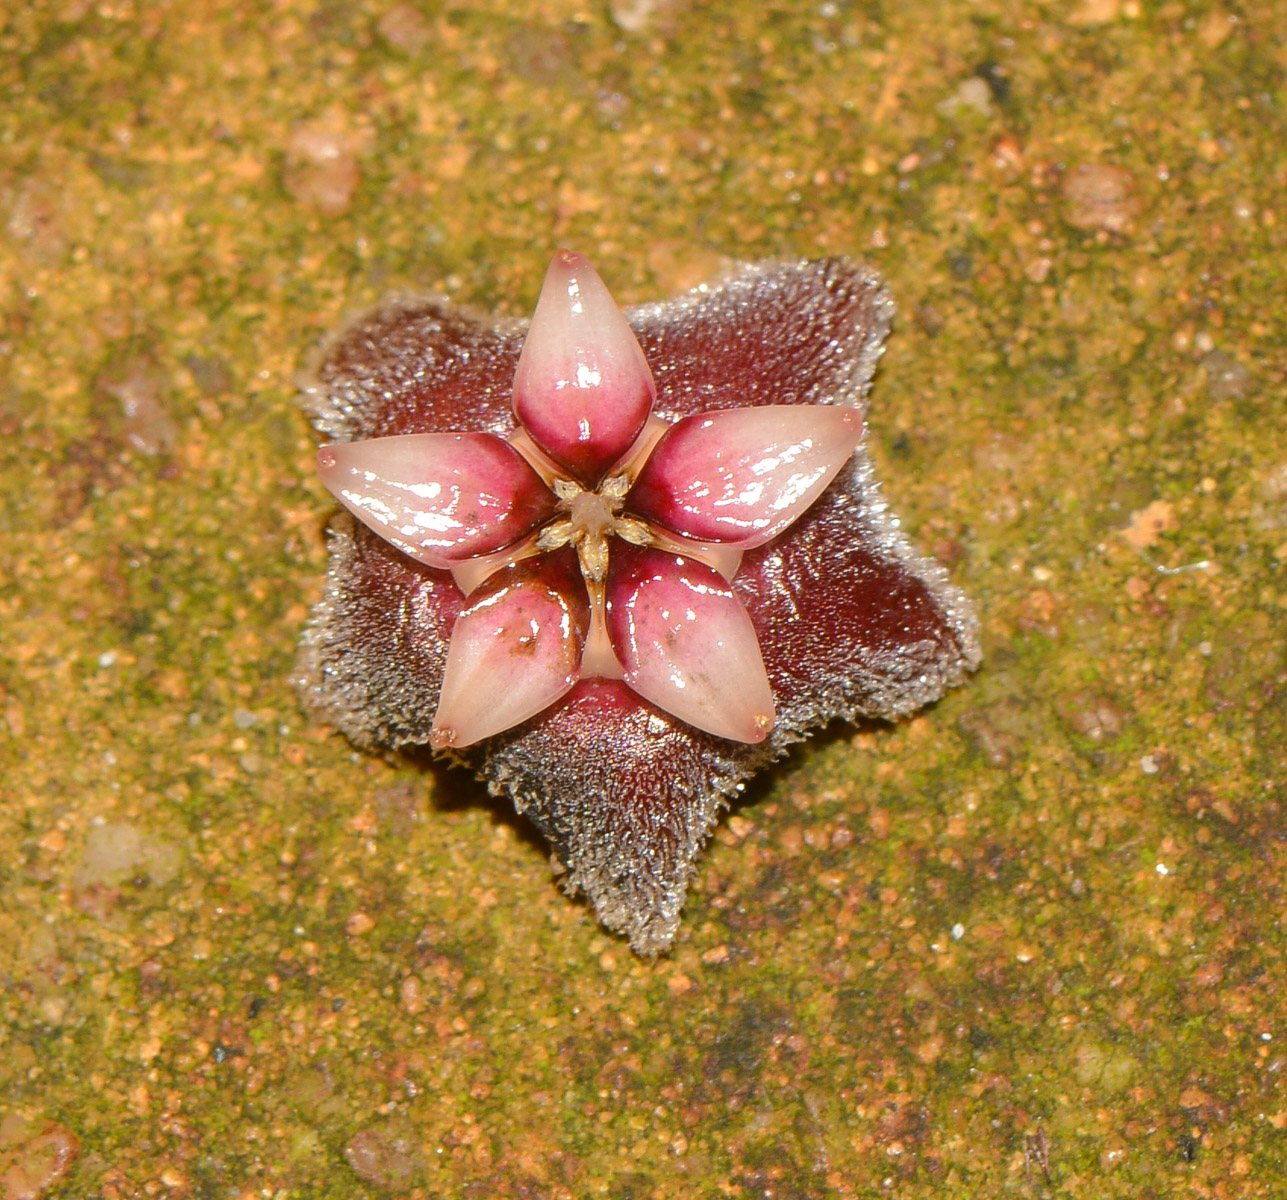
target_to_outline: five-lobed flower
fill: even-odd
[[[774,700],[754,628],[731,584],[743,553],[776,538],[811,506],[851,456],[863,431],[859,412],[844,405],[777,405],[713,410],[669,423],[652,413],[657,386],[635,336],[598,275],[581,254],[558,253],[549,269],[516,369],[512,405],[518,428],[506,437],[487,433],[420,433],[322,446],[317,463],[324,483],[355,516],[398,549],[431,568],[450,571],[469,602],[454,624],[431,740],[436,748],[461,748],[520,724],[554,704],[581,678],[620,678],[640,696],[698,729],[741,742],[760,742],[774,725]]]

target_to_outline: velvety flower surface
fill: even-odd
[[[935,698],[979,661],[971,609],[937,565],[914,554],[879,499],[861,443],[861,409],[893,307],[875,275],[846,261],[757,265],[668,303],[621,312],[584,258],[564,252],[552,264],[531,326],[487,324],[434,301],[388,306],[355,325],[326,350],[307,398],[326,444],[318,457],[322,478],[355,518],[332,523],[329,587],[304,640],[302,677],[310,703],[360,744],[398,749],[430,745],[470,764],[546,834],[569,891],[585,891],[601,919],[644,954],[665,950],[673,937],[696,855],[722,807],[751,773],[815,727],[837,717],[899,717]]]

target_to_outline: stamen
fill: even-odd
[[[628,516],[624,516],[617,519],[614,532],[624,540],[636,546],[650,546],[656,540],[651,529],[648,524],[636,518]]]
[[[637,518],[620,515],[624,500],[631,487],[631,476],[620,474],[605,479],[597,491],[589,491],[574,480],[556,477],[549,483],[559,501],[558,508],[567,515],[548,524],[541,530],[536,542],[538,551],[552,551],[570,544],[576,548],[581,572],[591,592],[606,579],[609,560],[609,537],[616,535],[635,545],[645,546],[653,544],[653,535],[648,526]]]
[[[569,543],[574,535],[574,526],[571,520],[563,519],[546,526],[541,530],[537,539],[537,548],[541,551],[546,552],[561,548]]]
[[[610,503],[614,512],[619,511],[622,503],[631,486],[631,482],[628,476],[622,474],[606,479],[600,487],[599,494]]]
[[[606,579],[609,556],[607,538],[602,536],[596,537],[582,536],[577,543],[578,558],[583,576],[589,582],[600,584]]]
[[[552,489],[564,507],[570,506],[577,496],[583,493],[584,489],[576,481],[560,478],[554,478],[551,484]]]

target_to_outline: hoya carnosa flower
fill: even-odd
[[[310,396],[319,430],[332,439],[317,455],[322,479],[358,522],[333,526],[329,588],[304,642],[304,676],[311,702],[359,743],[394,748],[428,744],[470,763],[549,836],[571,890],[585,890],[607,926],[625,932],[642,954],[665,949],[673,935],[696,853],[726,800],[753,770],[832,717],[900,716],[936,697],[978,662],[973,614],[936,565],[915,555],[883,509],[861,446],[863,401],[893,307],[873,274],[840,261],[745,268],[722,286],[623,314],[584,257],[565,251],[552,262],[530,328],[483,326],[439,304],[400,305],[377,312],[329,348]]]

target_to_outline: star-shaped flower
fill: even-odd
[[[861,441],[861,407],[893,307],[874,275],[842,261],[746,267],[722,286],[623,315],[583,256],[562,252],[552,263],[530,328],[485,326],[440,304],[400,304],[371,315],[328,349],[310,395],[319,429],[334,440],[317,455],[324,482],[359,521],[333,527],[329,588],[305,640],[302,675],[312,704],[361,744],[397,748],[428,744],[470,763],[549,837],[570,891],[585,890],[602,920],[646,954],[670,945],[696,854],[722,806],[751,772],[833,717],[902,716],[936,697],[979,661],[973,614],[938,566],[915,555],[878,497]]]

